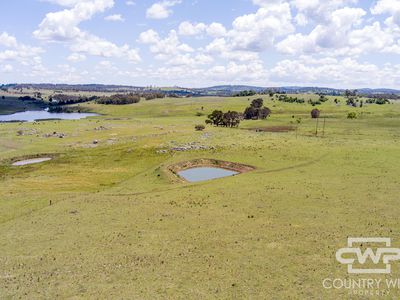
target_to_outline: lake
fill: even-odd
[[[12,114],[6,115],[0,115],[0,122],[13,122],[17,121],[32,122],[36,120],[49,120],[53,119],[68,120],[75,120],[82,119],[88,117],[94,116],[98,116],[98,114],[92,113],[51,113],[46,110],[40,111],[30,111],[20,112]]]
[[[227,177],[239,174],[239,172],[237,172],[220,168],[206,167],[199,167],[190,169],[178,172],[178,175],[186,180],[190,182],[197,182],[215,179],[220,178]]]

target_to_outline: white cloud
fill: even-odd
[[[400,65],[393,65],[389,64],[383,67],[378,66],[368,62],[361,63],[351,58],[335,59],[337,58],[326,58],[316,59],[310,56],[302,56],[297,59],[279,61],[271,71],[271,78],[282,83],[288,83],[295,82],[299,85],[315,84],[333,86],[344,88],[348,87],[395,86],[400,78]]]
[[[238,64],[234,62],[230,62],[226,65],[221,65],[215,66],[207,71],[205,75],[211,79],[217,82],[224,83],[241,83],[245,82],[250,83],[257,83],[264,86],[268,79],[268,75],[261,63],[247,64]]]
[[[124,22],[126,20],[119,14],[112,14],[114,15],[109,15],[104,18],[107,21]]]
[[[8,64],[7,64],[3,66],[1,66],[1,71],[5,73],[11,73],[14,69],[12,65]]]
[[[186,22],[182,22],[179,26],[179,34],[181,35],[188,36],[192,36],[202,34],[207,28],[207,26],[203,23],[192,24],[192,23],[185,21]]]
[[[41,57],[38,56],[44,52],[43,48],[29,46],[24,44],[18,43],[17,39],[13,36],[8,34],[7,32],[0,33],[0,46],[6,47],[5,51],[0,51],[0,61],[16,61],[22,64],[30,65],[35,64],[35,60],[37,60]]]
[[[141,59],[139,53],[137,49],[131,49],[128,45],[118,46],[106,40],[91,34],[86,34],[84,39],[79,39],[71,44],[70,48],[73,52],[90,55],[104,57],[113,57],[117,58],[126,59],[133,63],[138,63]]]
[[[96,36],[86,31],[81,30],[78,26],[83,21],[91,19],[95,14],[100,13],[114,6],[114,0],[86,0],[82,1],[68,0],[51,0],[57,4],[70,7],[69,9],[65,9],[57,12],[48,13],[37,29],[33,34],[38,39],[50,42],[66,42],[70,45],[70,49],[75,53],[92,55],[106,57],[114,57],[123,59],[125,58],[135,63],[141,60],[137,49],[132,49],[127,45],[119,46],[105,39]],[[111,17],[115,20],[115,15]]]
[[[225,36],[227,32],[225,27],[222,24],[214,22],[209,25],[207,25],[203,23],[193,23],[187,21],[183,22],[179,25],[179,34],[183,36],[195,36],[200,35],[206,33],[210,36],[215,38]]]
[[[213,22],[207,28],[207,34],[215,38],[224,36],[227,34],[227,30],[226,29],[223,25],[219,23]]]
[[[317,22],[320,24],[324,24],[328,20],[329,20],[332,12],[347,5],[356,4],[359,0],[328,0],[330,1],[322,0],[293,0],[291,4],[297,9],[297,13],[296,20],[300,25],[304,25],[310,22]]]
[[[147,18],[154,19],[164,19],[169,17],[173,12],[170,8],[182,2],[181,0],[165,0],[163,1],[154,3],[151,7],[148,8],[146,14]]]
[[[10,47],[16,48],[17,46],[17,41],[15,37],[10,35],[6,32],[4,32],[0,34],[0,44],[1,46]]]
[[[332,52],[331,55],[353,55],[361,53],[363,49],[359,49],[355,47],[363,47],[362,43],[356,45],[354,36],[351,42],[350,34],[357,26],[361,24],[362,18],[367,14],[362,8],[352,8],[346,7],[337,10],[331,13],[330,17],[325,24],[318,24],[308,35],[299,33],[290,35],[276,45],[276,48],[281,52],[287,54],[296,54],[330,52]]]
[[[295,29],[292,23],[292,17],[290,8],[288,3],[283,3],[281,4],[268,6],[260,8],[256,13],[242,16],[235,19],[233,23],[233,28],[228,32],[229,42],[234,49],[246,50],[258,52],[264,51],[274,43],[276,37],[287,35],[295,30]]]
[[[67,61],[68,60],[72,62],[80,62],[85,60],[86,58],[86,56],[82,54],[78,53],[73,53],[67,57]]]
[[[61,11],[48,13],[39,26],[39,28],[33,33],[35,37],[42,40],[61,41],[70,40],[83,37],[85,33],[81,31],[78,25],[83,21],[91,19],[96,13],[103,12],[107,9],[112,8],[114,4],[114,0],[96,0],[80,1],[82,2],[71,0],[58,0],[56,1],[52,1],[64,6],[73,6],[69,9],[65,9]]]
[[[126,5],[131,6],[133,6],[137,4],[133,1],[126,1]]]
[[[179,66],[194,67],[200,65],[206,65],[212,63],[214,60],[212,56],[204,53],[196,53],[196,50],[191,47],[187,44],[181,42],[175,30],[171,30],[166,38],[162,39],[156,31],[152,30],[147,30],[149,31],[142,32],[139,37],[139,42],[150,46],[150,51],[154,54],[156,59],[164,61],[166,65],[173,66]]]
[[[169,34],[165,39],[161,39],[158,33],[153,30],[147,30],[149,31],[142,32],[139,37],[139,42],[150,45],[150,51],[156,55],[156,58],[163,59],[163,60],[186,52],[192,52],[195,50],[188,45],[180,42],[177,34],[175,30],[171,30]]]
[[[263,6],[256,11],[256,13],[244,15],[237,18],[233,21],[231,30],[227,30],[222,25],[212,24],[208,27],[209,34],[214,35],[215,39],[205,47],[206,52],[220,57],[229,61],[242,63],[245,62],[257,65],[261,65],[261,60],[259,54],[271,49],[276,39],[286,35],[294,31],[295,29],[292,23],[292,17],[290,7],[288,3],[281,3],[281,1],[271,1],[254,1],[255,4]]]

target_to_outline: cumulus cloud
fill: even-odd
[[[115,4],[116,0],[43,0],[62,7],[45,15],[33,35],[40,41],[67,46],[71,53],[65,57],[67,64],[62,64],[52,71],[43,66],[41,56],[43,49],[22,44],[13,36],[5,32],[0,33],[0,72],[11,72],[18,67],[19,73],[24,66],[32,71],[26,74],[36,80],[50,76],[50,80],[93,81],[114,81],[130,83],[133,78],[145,81],[156,79],[164,82],[200,85],[222,83],[244,83],[266,85],[272,82],[292,84],[306,84],[346,86],[350,83],[354,86],[375,84],[385,86],[395,86],[399,83],[400,65],[393,63],[395,56],[390,56],[392,62],[384,63],[385,53],[400,54],[400,0],[374,0],[367,11],[363,1],[355,0],[248,0],[250,11],[233,19],[230,23],[207,22],[195,18],[196,14],[185,14],[187,20],[177,24],[168,22],[168,28],[172,26],[173,30],[164,31],[147,30],[141,33],[137,40],[138,46],[148,49],[154,60],[146,62],[146,67],[140,68],[120,64],[118,60],[138,62],[142,59],[134,45],[114,43],[83,28],[82,23],[95,19],[103,26],[110,26],[103,20],[119,22],[124,21],[122,15],[109,13]],[[160,20],[170,17],[174,9],[183,0],[153,0],[145,10],[147,18]],[[86,64],[78,64],[92,56],[100,57],[100,62],[90,70],[81,70]],[[123,4],[131,6],[139,1],[123,0]],[[65,73],[65,77],[60,76],[60,72]],[[264,66],[268,61],[268,69]]]
[[[65,0],[54,0],[55,3],[65,6],[71,6],[71,9],[65,9],[61,11],[48,13],[44,19],[40,24],[38,29],[33,33],[35,37],[42,40],[61,41],[70,40],[83,37],[85,33],[78,26],[82,21],[89,20],[97,13],[102,12],[114,6],[114,0],[90,0],[85,1]]]
[[[125,20],[122,16],[123,15],[117,14],[112,14],[114,15],[109,15],[104,18],[107,21],[122,22],[126,21]]]
[[[329,20],[331,13],[340,8],[342,8],[348,5],[356,4],[359,0],[332,0],[328,1],[324,0],[293,0],[292,3],[293,7],[297,9],[297,14],[296,18],[297,22],[302,25],[306,25],[310,22],[317,22],[320,24],[322,24]]]
[[[6,47],[4,51],[0,51],[0,61],[16,61],[23,64],[34,64],[40,57],[40,56],[44,51],[42,48],[29,46],[18,42],[16,38],[6,32],[0,33],[0,46]]]
[[[183,22],[179,25],[179,34],[181,35],[188,36],[192,36],[202,34],[207,28],[207,26],[203,23],[196,23],[194,24],[187,21]]]
[[[86,60],[86,56],[82,54],[78,53],[73,53],[67,57],[67,61],[68,60],[71,62],[80,62]]]
[[[177,32],[175,30],[171,30],[167,37],[163,39],[160,37],[158,33],[153,30],[147,30],[149,31],[142,32],[139,37],[139,42],[150,45],[150,51],[155,54],[157,58],[164,59],[181,54],[182,53],[192,52],[195,50],[187,44],[180,42],[178,36]]]
[[[271,70],[271,77],[278,81],[286,83],[296,82],[300,85],[315,84],[325,84],[329,86],[336,86],[347,87],[351,86],[356,87],[371,86],[372,83],[374,87],[382,86],[394,86],[396,81],[400,80],[400,65],[394,65],[388,64],[382,68],[372,63],[366,62],[361,63],[354,59],[350,58],[336,59],[338,58],[323,58],[317,59],[310,56],[302,56],[297,59],[285,60],[278,62],[275,67]]]
[[[50,0],[53,2],[70,8],[56,12],[48,13],[44,19],[40,24],[38,29],[32,34],[38,39],[50,42],[65,42],[69,44],[72,51],[76,53],[106,57],[126,58],[130,61],[135,63],[141,60],[137,49],[132,49],[127,45],[119,46],[107,40],[80,29],[79,25],[82,21],[89,20],[96,14],[103,12],[114,6],[114,0],[86,0],[82,1],[68,0]],[[118,15],[114,15],[110,17],[114,20],[119,19]]]
[[[215,38],[225,36],[227,32],[225,27],[220,23],[214,22],[209,25],[207,25],[203,23],[193,23],[187,21],[183,22],[179,25],[179,34],[183,36],[195,36],[200,35],[205,33],[210,36]]]
[[[164,19],[169,17],[173,12],[170,8],[182,2],[182,0],[165,0],[163,1],[154,3],[151,7],[148,8],[146,14],[147,18],[154,19]]]
[[[176,31],[172,29],[167,36],[163,40],[156,31],[152,30],[147,30],[149,31],[142,32],[139,37],[139,42],[150,46],[150,51],[154,54],[156,59],[164,61],[167,65],[180,66],[191,66],[204,65],[212,63],[214,59],[210,55],[203,53],[195,53],[195,49],[187,44],[181,42]]]
[[[10,35],[6,32],[4,32],[0,34],[0,44],[1,46],[10,47],[16,48],[18,46],[17,41],[15,37]]]
[[[264,52],[272,48],[277,38],[281,37],[293,32],[295,28],[292,23],[293,20],[289,4],[281,1],[254,1],[255,4],[262,6],[254,13],[241,16],[235,19],[232,24],[232,28],[228,30],[215,24],[211,24],[207,29],[210,35],[214,35],[215,39],[204,48],[209,53],[215,55],[230,61],[243,63],[244,62],[255,64],[261,64],[260,53]]]
[[[340,55],[349,54],[358,54],[359,50],[354,48],[354,38],[351,44],[350,32],[361,23],[362,19],[367,13],[361,8],[352,8],[346,7],[337,10],[331,13],[330,17],[326,22],[326,24],[319,24],[308,34],[304,34],[298,33],[290,35],[276,45],[277,48],[280,52],[288,54],[296,54],[315,53],[325,51],[330,51]]]

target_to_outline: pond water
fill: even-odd
[[[92,116],[98,116],[94,113],[51,113],[46,110],[41,111],[28,111],[22,112],[6,115],[0,115],[0,122],[6,122],[21,121],[32,122],[36,120],[48,120],[52,119],[71,120],[76,120],[81,119]]]
[[[220,178],[227,177],[239,174],[239,172],[237,172],[220,168],[206,167],[196,167],[198,168],[194,168],[178,172],[178,175],[190,182],[197,182],[215,179]]]
[[[34,159],[30,159],[19,161],[16,162],[11,165],[15,166],[21,166],[33,164],[39,163],[51,160],[53,158],[36,158]]]

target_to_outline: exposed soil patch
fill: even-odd
[[[296,128],[292,126],[271,126],[267,127],[263,127],[247,129],[249,130],[259,132],[269,132],[282,133],[287,132],[294,131]]]
[[[194,160],[181,162],[167,167],[167,170],[173,174],[175,178],[181,182],[185,182],[187,181],[178,175],[178,172],[194,168],[205,167],[219,168],[234,171],[240,173],[246,173],[255,170],[255,167],[248,165],[225,161],[213,159],[196,159]]]

